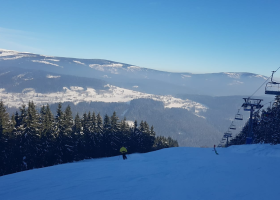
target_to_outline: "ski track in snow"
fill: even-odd
[[[188,199],[195,200],[270,200],[275,200],[279,199],[280,191],[278,187],[280,173],[279,169],[280,161],[280,145],[243,145],[226,148],[217,148],[219,155],[215,154],[212,148],[192,148],[184,147],[165,149],[153,152],[142,154],[134,154],[128,155],[128,160],[122,160],[120,156],[108,158],[93,159],[72,163],[59,165],[40,169],[36,169],[0,177],[0,197],[4,200],[51,200],[75,200],[79,199],[88,200],[96,199],[101,200],[124,200],[128,199],[139,200],[184,200]]]

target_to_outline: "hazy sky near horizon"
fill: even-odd
[[[0,48],[54,56],[105,59],[164,71],[177,72],[207,73],[216,72],[250,72],[270,76],[271,71],[280,67],[280,0],[274,0],[78,0],[50,0],[46,1],[30,0],[0,0]]]

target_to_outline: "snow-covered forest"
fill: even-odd
[[[119,149],[123,146],[127,147],[128,153],[143,152],[147,152],[170,147],[177,147],[178,143],[170,137],[166,138],[162,136],[156,137],[153,126],[150,127],[148,123],[142,120],[139,125],[136,120],[131,127],[126,121],[126,119],[120,120],[114,111],[112,116],[105,115],[104,119],[100,114],[90,113],[84,113],[82,117],[77,114],[73,119],[70,105],[63,112],[61,104],[58,104],[56,115],[54,117],[48,105],[41,107],[40,111],[38,112],[34,103],[29,101],[28,107],[22,106],[19,111],[10,117],[3,102],[1,100],[0,105],[0,176],[3,175],[21,171],[49,166],[92,158],[109,157],[119,155]]]

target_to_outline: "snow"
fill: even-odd
[[[252,77],[261,78],[263,79],[266,80],[268,79],[268,77],[261,75],[256,75]]]
[[[116,63],[112,63],[110,64],[101,64],[103,65],[97,64],[89,64],[89,67],[100,71],[108,71],[113,74],[118,74],[118,69],[122,69],[123,65],[123,64]]]
[[[21,52],[10,50],[0,49],[1,54],[0,55],[0,59],[5,60],[13,60],[25,57],[34,57],[34,55],[28,54],[26,53],[28,52]]]
[[[240,81],[234,80],[233,82],[228,84],[229,85],[239,85],[245,83]]]
[[[140,200],[183,200],[187,199],[196,200],[252,200],[265,200],[263,199],[275,200],[279,199],[280,191],[278,187],[280,173],[279,169],[280,161],[280,146],[260,145],[244,145],[225,148],[217,148],[219,155],[215,154],[212,148],[192,148],[184,147],[165,149],[153,152],[142,154],[134,154],[128,155],[128,159],[124,161],[118,156],[109,158],[93,159],[79,162],[60,165],[40,169],[36,169],[4,176],[0,177],[0,193],[1,199],[10,200],[20,199],[21,200],[65,200],[75,200],[79,199],[88,200],[96,199],[101,200],[123,200],[127,199]]]
[[[171,95],[166,96],[156,95],[138,92],[139,91],[130,90],[107,84],[104,86],[106,90],[97,91],[93,88],[85,88],[77,86],[63,87],[63,92],[47,93],[38,93],[34,90],[25,89],[20,93],[13,93],[11,92],[7,93],[4,88],[0,88],[0,97],[3,101],[6,106],[11,107],[20,107],[23,103],[27,104],[31,100],[38,106],[52,103],[67,102],[72,102],[75,104],[82,102],[105,102],[109,103],[114,102],[129,102],[135,99],[145,98],[163,102],[165,108],[180,108],[187,109],[202,118],[201,113],[206,112],[208,108],[202,104],[186,99],[184,100],[170,96]]]
[[[126,120],[126,121],[130,127],[134,127],[134,121],[128,120]]]
[[[229,77],[231,78],[240,79],[240,73],[239,73],[226,72],[223,74],[225,74]]]
[[[193,76],[188,75],[184,75],[183,73],[181,76],[184,80],[184,78],[189,78]]]
[[[48,60],[58,62],[61,60],[55,59],[45,59],[43,60]]]
[[[46,78],[60,78],[62,76],[59,76],[47,75]]]
[[[74,60],[72,61],[78,64],[84,65],[86,64],[79,61]]]
[[[108,76],[108,75],[104,75],[101,77],[106,78],[112,78]]]
[[[126,68],[126,71],[134,72],[137,71],[135,72],[140,71],[141,71],[141,67],[135,66],[130,66]]]
[[[0,76],[2,76],[11,72],[10,71],[6,72],[0,73]]]
[[[55,66],[63,68],[64,67],[60,66],[57,64],[52,63],[45,60],[32,60],[32,62],[36,62],[46,64]]]

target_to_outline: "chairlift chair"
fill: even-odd
[[[243,116],[240,114],[236,114],[235,117],[236,120],[243,120]]]
[[[234,130],[236,130],[236,127],[233,123],[232,121],[232,123],[229,128],[229,129]]]
[[[265,90],[265,94],[274,95],[280,95],[280,83],[278,83],[274,81],[273,80],[273,76],[275,72],[276,71],[272,71],[271,81],[266,84]]]
[[[252,108],[250,104],[246,103],[245,102],[242,106],[244,109],[244,111],[251,111]]]
[[[232,132],[228,130],[225,134],[224,132],[224,135],[232,135]]]
[[[238,120],[243,120],[243,114],[242,116],[239,112],[239,109],[238,112],[235,116],[235,119]]]

